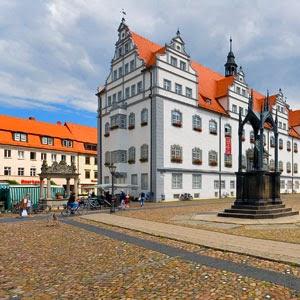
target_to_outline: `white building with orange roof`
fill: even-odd
[[[38,121],[34,118],[25,119],[4,115],[0,115],[0,181],[10,180],[15,181],[20,184],[39,184],[39,177],[38,175],[41,171],[41,167],[44,159],[49,166],[54,162],[66,161],[67,164],[75,163],[79,175],[79,193],[86,193],[94,189],[97,182],[97,128],[90,127],[71,123],[64,123],[58,122],[55,124]],[[54,179],[55,184],[60,185],[66,185],[65,179]]]
[[[195,198],[216,198],[226,196],[235,196],[235,173],[238,168],[238,116],[240,109],[246,115],[251,92],[242,69],[236,65],[231,39],[224,75],[218,73],[192,60],[186,51],[185,44],[179,30],[170,43],[163,46],[154,43],[130,30],[123,20],[118,29],[118,36],[109,74],[103,88],[98,90],[98,143],[103,146],[98,151],[99,182],[106,184],[111,183],[111,175],[105,166],[113,162],[117,167],[117,183],[121,183],[136,186],[132,193],[137,194],[142,191],[148,193],[153,200],[177,200],[182,193],[189,193]],[[300,143],[300,113],[290,109],[280,88],[277,94],[269,96],[270,107],[274,113],[278,112],[279,142],[279,166],[282,172],[281,181],[281,189],[282,193],[300,192],[300,178],[298,168],[300,161],[298,150]],[[269,160],[270,171],[274,168],[273,152],[274,142],[272,134],[268,132],[264,137],[266,150],[270,153]],[[243,160],[246,169],[246,150],[254,146],[250,126],[245,129],[243,147],[245,156]],[[265,95],[253,90],[252,96],[255,110],[260,111]]]

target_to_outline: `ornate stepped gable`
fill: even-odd
[[[234,56],[231,49],[228,55],[229,57],[225,67],[232,67],[231,72],[229,69],[227,76],[224,76],[219,73],[212,70],[195,61],[191,61],[191,66],[196,71],[198,78],[202,78],[198,83],[198,101],[199,107],[222,114],[227,115],[226,111],[219,102],[218,99],[228,95],[229,88],[234,82],[236,71],[236,64],[234,60]],[[156,58],[161,54],[165,54],[166,48],[151,41],[128,29],[131,38],[136,48],[139,58],[143,60],[146,67],[150,67],[156,63]],[[294,137],[300,138],[300,128],[298,131],[293,128],[296,126],[300,126],[300,110],[295,111],[289,110],[289,134]],[[254,90],[253,93],[253,109],[260,113],[262,104],[264,100],[264,95]],[[276,104],[277,95],[270,95],[269,99],[271,107]],[[211,99],[210,103],[204,100]]]

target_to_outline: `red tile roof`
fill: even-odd
[[[67,123],[63,124],[59,123],[55,124],[38,121],[34,119],[25,119],[4,115],[0,115],[0,144],[19,146],[25,147],[45,149],[68,152],[85,153],[95,154],[95,151],[87,150],[84,147],[84,143],[97,144],[97,128],[90,127],[71,123]],[[19,142],[13,140],[13,133],[16,132],[27,133],[28,142]],[[54,145],[42,145],[41,140],[42,135],[54,138]],[[62,147],[62,139],[68,139],[73,141],[73,147]]]
[[[292,111],[291,109],[289,112],[289,126],[293,127],[296,126],[300,126],[300,110]]]

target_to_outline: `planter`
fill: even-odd
[[[245,141],[245,137],[243,135],[242,140],[243,141]]]
[[[209,164],[209,166],[217,166],[217,162],[215,161],[211,161]]]
[[[106,167],[110,165],[111,164],[107,162],[103,164],[106,166]]]
[[[180,158],[171,158],[171,162],[176,163],[182,163],[182,159]]]
[[[141,122],[141,125],[142,127],[147,125],[149,123],[147,122]]]
[[[114,130],[120,127],[117,125],[113,125],[115,126],[111,126],[110,129],[110,130]]]
[[[128,160],[128,164],[134,164],[135,162],[135,160]]]
[[[202,128],[193,128],[193,130],[198,132],[202,132]]]
[[[128,130],[131,130],[135,128],[135,126],[133,125],[129,125],[128,128]]]
[[[284,148],[281,146],[279,146],[279,149],[282,150]]]
[[[195,165],[202,165],[202,160],[193,160],[192,164],[193,163]]]
[[[295,151],[294,149],[294,153],[298,153],[298,152],[297,148]]]
[[[178,127],[182,127],[182,123],[180,122],[176,123],[172,123],[173,126]]]
[[[148,158],[142,158],[141,157],[140,162],[144,163],[142,162],[148,162]]]
[[[225,163],[225,167],[232,167],[232,163]]]
[[[291,150],[291,148],[287,148],[287,151],[290,152]]]
[[[217,135],[217,132],[215,131],[210,131],[210,134],[215,135]]]
[[[104,137],[108,137],[110,134],[109,133],[105,133],[104,136]]]

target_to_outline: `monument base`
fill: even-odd
[[[280,172],[256,171],[251,171],[249,172],[236,172],[237,180],[237,198],[236,200],[230,209],[226,209],[222,212],[218,213],[218,216],[223,217],[245,218],[254,219],[271,219],[296,215],[298,215],[299,211],[292,211],[292,208],[286,208],[280,197]]]

